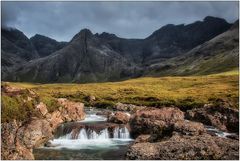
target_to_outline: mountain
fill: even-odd
[[[55,40],[48,37],[42,35],[36,34],[36,35],[30,38],[30,40],[35,47],[40,57],[44,57],[49,55],[54,52],[61,49],[66,46],[67,42],[59,42]]]
[[[226,71],[238,68],[239,64],[239,21],[236,21],[229,30],[200,45],[199,45],[188,52],[184,54],[167,60],[167,61],[160,63],[156,63],[151,65],[146,72],[147,75],[158,75],[156,76],[165,75],[201,75],[206,74],[217,73]]]
[[[16,29],[8,28],[2,28],[1,31],[1,65],[2,69],[1,74],[2,72],[2,77],[4,77],[9,74],[11,74],[11,70],[15,67],[23,64],[33,59],[35,59],[39,57],[39,56],[33,45],[29,39],[20,31]]]
[[[232,25],[228,23],[223,19],[208,16],[203,21],[199,21],[186,25],[167,25],[154,32],[148,37],[144,39],[128,39],[120,38],[113,34],[108,33],[92,34],[90,30],[84,29],[74,36],[70,42],[66,43],[61,43],[46,37],[40,35],[36,35],[30,39],[41,58],[31,60],[12,70],[3,80],[16,81],[41,82],[45,83],[58,82],[93,82],[116,81],[146,75],[162,75],[170,73],[177,74],[192,74],[184,72],[172,72],[172,70],[184,65],[190,63],[194,60],[198,64],[197,60],[203,57],[206,58],[205,53],[209,50],[208,59],[212,59],[219,52],[218,45],[213,46],[206,49],[198,47],[211,41],[230,29]],[[224,47],[224,52],[231,51],[236,47],[227,42]],[[216,47],[215,53],[210,52]],[[186,59],[185,63],[181,63]]]
[[[45,82],[89,82],[106,81],[110,80],[112,81],[121,79],[121,77],[126,77],[134,75],[135,66],[130,63],[126,59],[110,48],[110,46],[94,36],[89,29],[84,29],[74,36],[72,40],[63,48],[52,54],[46,57],[45,57],[31,61],[20,68],[13,74],[11,79],[16,81],[20,80],[22,81]]]

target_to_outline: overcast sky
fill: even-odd
[[[232,23],[233,22],[238,19],[238,2],[2,2],[2,26],[7,26],[16,28],[24,32],[29,38],[37,33],[53,38],[60,41],[68,41],[83,28],[88,28],[94,33],[101,33],[105,31],[111,33],[113,33],[120,37],[129,38],[144,38],[150,35],[154,31],[167,24],[186,24],[191,23],[197,20],[201,20],[208,15],[223,18]]]

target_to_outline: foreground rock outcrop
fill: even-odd
[[[234,109],[230,108],[222,103],[218,106],[216,106],[209,104],[210,105],[206,105],[202,108],[197,108],[192,110],[188,110],[186,113],[186,119],[192,120],[204,123],[204,124],[216,127],[224,131],[237,132],[238,134],[239,130],[239,111]]]
[[[210,160],[215,159],[239,159],[239,151],[238,142],[233,140],[216,137],[211,136],[207,134],[194,136],[181,135],[175,134],[169,139],[164,141],[151,143],[152,142],[146,142],[133,144],[128,151],[126,155],[127,160],[128,159],[151,160],[199,160],[206,159]]]
[[[132,133],[136,138],[135,142],[130,146],[126,155],[126,159],[149,160],[182,160],[180,159],[188,160],[199,159],[197,160],[206,159],[239,159],[239,142],[233,139],[222,138],[217,136],[212,136],[207,133],[207,131],[202,123],[190,121],[184,119],[184,113],[177,108],[166,108],[158,109],[141,110],[136,112],[132,117],[130,123]]]
[[[1,125],[1,149],[2,159],[7,160],[24,160],[29,159],[31,160],[35,158],[32,153],[32,149],[40,146],[47,142],[47,141],[53,137],[53,134],[56,129],[61,123],[69,121],[74,121],[83,120],[85,117],[84,109],[84,105],[81,103],[72,102],[66,99],[58,99],[59,107],[58,109],[51,113],[49,113],[46,105],[41,102],[35,106],[35,115],[28,118],[24,121],[18,121],[14,120],[7,122],[3,122]],[[14,89],[8,90],[8,87],[5,94],[17,95],[22,93],[21,89]]]
[[[122,112],[115,112],[114,114],[110,115],[109,114],[108,121],[109,122],[120,124],[124,124],[128,123],[130,119],[130,115],[126,113]]]
[[[156,133],[160,135],[162,134],[160,133],[168,133],[168,131],[172,129],[175,122],[184,120],[184,113],[177,108],[167,107],[166,107],[159,109],[151,108],[147,110],[142,110],[138,111],[131,117],[130,124],[132,131],[133,136],[135,136],[135,137],[141,134],[149,134]]]

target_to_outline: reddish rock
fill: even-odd
[[[151,135],[140,135],[135,139],[134,143],[137,144],[135,143],[140,143],[149,142],[151,138]]]
[[[120,124],[125,124],[129,122],[130,118],[131,117],[127,114],[123,112],[116,112],[112,115],[109,115],[108,119],[108,123],[109,122]]]
[[[187,119],[195,121],[204,123],[204,124],[216,127],[219,129],[224,131],[237,132],[239,131],[239,111],[225,106],[214,106],[210,104],[208,105],[206,105],[202,108],[197,108],[192,110],[188,110],[186,113],[186,117]]]
[[[38,104],[36,107],[43,116],[38,117],[34,117],[30,118],[28,122],[20,123],[16,121],[13,121],[9,123],[5,123],[1,124],[2,126],[2,137],[1,141],[2,159],[13,160],[11,159],[18,160],[24,160],[28,159],[33,160],[34,158],[32,151],[33,148],[41,146],[53,137],[53,131],[62,123],[66,121],[76,121],[81,120],[85,118],[84,107],[82,103],[77,103],[69,101],[65,99],[60,99],[58,100],[62,107],[52,113],[48,113],[46,105],[42,103]]]
[[[47,120],[43,119],[34,119],[24,126],[20,127],[17,132],[17,140],[30,149],[36,147],[38,147],[48,140],[53,137],[52,132],[53,129],[50,126],[50,124]]]
[[[60,111],[62,115],[66,121],[79,121],[84,119],[85,118],[84,105],[83,103],[77,102],[73,102],[68,100],[64,98],[59,98],[58,101],[59,104],[65,108],[61,108]]]
[[[45,116],[48,112],[47,107],[44,103],[40,102],[36,107],[43,116]]]
[[[203,124],[201,123],[200,123],[189,121],[183,120],[185,121],[180,120],[182,121],[176,121],[178,122],[174,123],[174,127],[173,131],[180,133],[184,135],[199,135],[205,133],[206,133],[206,129],[205,129]]]
[[[178,109],[176,108],[168,107],[170,108],[165,107],[164,108],[158,109],[154,109],[152,108],[148,110],[142,110],[138,111],[131,117],[130,124],[132,130],[132,134],[135,136],[142,134],[149,134],[156,133],[160,135],[160,134],[168,131],[172,131],[173,126],[175,122],[184,120],[184,113]]]
[[[179,135],[174,135],[169,139],[164,141],[152,143],[148,142],[140,143],[136,143],[131,146],[128,151],[126,155],[126,159],[149,160],[201,160],[205,159],[209,160],[218,159],[229,159],[231,160],[239,158],[239,152],[238,142],[211,136],[207,134],[195,136]]]
[[[58,111],[54,111],[51,115],[50,113],[49,119],[47,118],[47,119],[49,122],[52,128],[55,129],[62,123],[64,122],[63,118],[60,112]],[[47,117],[47,115],[45,116]]]

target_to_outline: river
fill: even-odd
[[[63,124],[57,129],[53,140],[50,141],[51,146],[44,146],[33,150],[34,155],[36,160],[70,160],[90,160],[92,159],[99,160],[103,159],[108,160],[116,160],[123,159],[129,145],[133,140],[130,135],[129,129],[127,126],[107,123],[107,118],[96,114],[99,110],[90,108],[86,109],[85,108],[86,116],[85,120],[77,122],[72,122]]]

